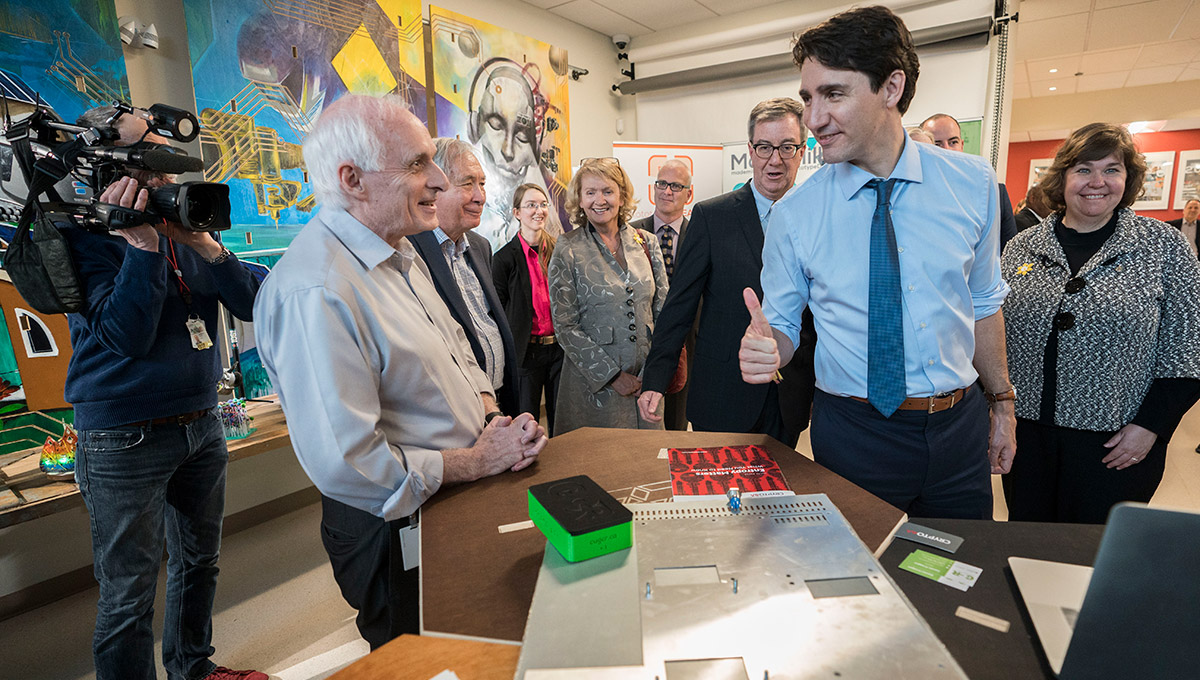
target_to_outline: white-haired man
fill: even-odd
[[[426,130],[398,99],[347,94],[326,110],[304,145],[305,162],[322,209],[301,231],[265,282],[256,308],[256,333],[264,365],[279,392],[297,457],[322,494],[322,539],[344,598],[358,610],[358,631],[375,649],[401,633],[418,631],[417,571],[410,538],[413,516],[423,502],[445,484],[470,481],[532,464],[546,443],[545,432],[530,415],[485,417],[497,410],[492,387],[406,236],[437,227],[436,199],[447,187],[446,175],[433,163],[434,146]]]

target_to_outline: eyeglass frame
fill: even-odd
[[[654,180],[653,185],[658,189],[663,190],[670,188],[673,193],[680,193],[691,188],[691,185],[685,185],[671,182],[667,182],[664,180]]]
[[[549,209],[550,205],[549,201],[544,201],[535,203],[533,202],[526,203],[522,203],[519,207],[521,209],[528,209],[532,210],[541,209]]]
[[[750,143],[751,149],[756,156],[761,159],[768,160],[777,152],[782,160],[789,160],[796,157],[804,145],[788,142],[778,145],[773,145],[766,142]],[[786,146],[790,146],[794,148],[792,155],[785,155],[783,149]],[[764,155],[759,151],[759,147],[770,147],[770,152]]]

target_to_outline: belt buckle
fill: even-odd
[[[929,397],[928,407],[927,410],[927,414],[931,414],[935,413],[935,403],[937,398],[935,394],[934,396]]]

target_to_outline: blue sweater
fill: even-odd
[[[75,408],[75,424],[78,429],[101,429],[213,407],[217,402],[216,384],[222,372],[217,345],[202,351],[192,348],[187,328],[188,310],[164,253],[170,253],[168,240],[160,235],[159,253],[132,248],[121,236],[91,233],[73,226],[62,230],[71,245],[72,254],[86,295],[83,311],[68,315],[73,353],[68,370],[64,396]],[[258,282],[234,256],[217,265],[209,265],[189,247],[176,243],[174,252],[192,298],[191,312],[203,319],[211,340],[218,343],[218,302],[223,303],[237,318],[250,322]]]

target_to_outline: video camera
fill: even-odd
[[[51,217],[61,215],[75,218],[75,223],[90,231],[103,232],[125,228],[160,219],[181,224],[184,228],[202,233],[230,229],[229,188],[223,184],[199,181],[148,187],[149,199],[144,212],[100,202],[98,197],[112,182],[138,171],[171,175],[202,170],[204,162],[168,145],[142,141],[130,146],[115,146],[116,139],[112,132],[120,116],[135,116],[146,120],[148,131],[187,143],[200,133],[196,117],[188,111],[157,103],[146,110],[115,101],[113,114],[106,122],[106,130],[65,123],[47,106],[39,106],[25,116],[9,120],[6,110],[6,131],[0,142],[0,219],[16,222],[28,203],[36,201],[41,212]]]

